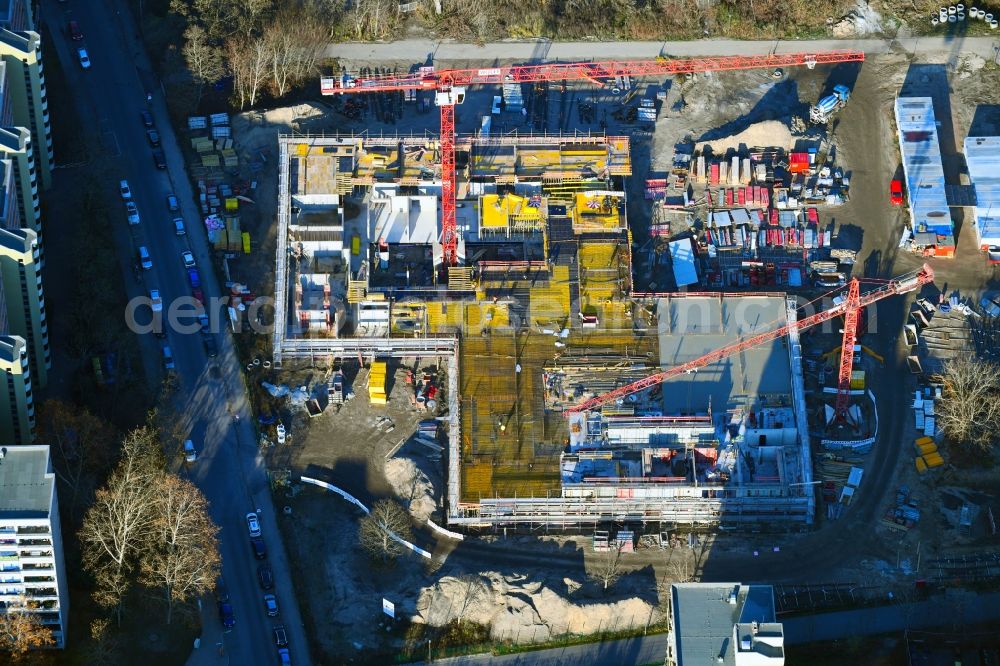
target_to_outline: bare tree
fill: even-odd
[[[673,583],[684,583],[692,581],[694,577],[694,565],[692,561],[682,556],[680,556],[671,560],[666,567],[666,577]]]
[[[288,5],[267,25],[263,36],[267,49],[269,61],[269,78],[275,97],[281,97],[293,86],[318,73],[318,65],[332,36],[329,26],[317,10],[308,6]]]
[[[151,428],[143,427],[128,434],[122,444],[123,454],[120,463],[109,479],[106,487],[97,491],[94,503],[85,515],[79,535],[82,545],[83,566],[94,578],[97,585],[95,600],[101,605],[115,610],[117,620],[120,625],[123,599],[131,585],[131,573],[137,555],[146,541],[153,517],[153,488],[162,468],[155,436]]]
[[[186,65],[197,86],[197,99],[196,106],[200,102],[203,90],[206,84],[217,80],[223,76],[225,70],[221,51],[211,43],[205,30],[196,24],[192,24],[184,31],[184,39],[183,54]]]
[[[218,575],[220,563],[218,547],[218,528],[209,517],[208,504],[203,494],[190,482],[172,474],[165,474],[156,483],[154,514],[148,544],[142,557],[141,568],[143,581],[149,585],[161,588],[167,609],[166,622],[170,624],[176,602],[182,603],[211,589]]]
[[[384,499],[374,503],[370,513],[361,520],[359,526],[359,540],[362,547],[374,558],[379,558],[385,561],[396,558],[404,552],[405,547],[393,538],[392,534],[401,539],[407,540],[411,539],[411,529],[409,517],[398,503],[389,499]]]
[[[588,577],[594,582],[602,585],[602,589],[606,592],[620,578],[623,573],[622,544],[618,543],[610,545],[610,549],[596,557],[592,567],[588,573]]]
[[[110,622],[104,618],[92,620],[90,627],[90,642],[84,650],[85,662],[95,666],[114,666],[121,663],[120,645],[117,637],[110,629]]]
[[[104,476],[113,461],[115,435],[114,430],[109,424],[85,410],[51,398],[43,404],[39,410],[40,438],[50,445],[55,473],[62,486],[60,490],[60,500],[63,507],[68,510],[71,520],[75,523],[81,505],[89,504],[96,486],[97,479]]]
[[[456,579],[459,587],[459,593],[457,615],[457,619],[460,626],[468,610],[487,598],[489,590],[480,576],[469,574],[463,574]]]
[[[25,658],[30,650],[54,645],[55,641],[50,629],[44,626],[38,619],[36,615],[25,608],[25,598],[15,596],[5,600],[6,608],[4,612],[0,614],[0,651],[11,652],[11,662],[16,663]]]
[[[997,443],[1000,430],[1000,367],[992,363],[965,356],[949,360],[944,366],[943,375],[944,390],[942,399],[937,402],[936,411],[939,424],[947,436],[956,443],[983,452],[993,449]]]
[[[190,14],[199,18],[211,38],[220,41],[234,35],[240,35],[246,39],[259,34],[268,16],[274,10],[275,0],[192,0]]]
[[[228,65],[234,81],[234,95],[241,109],[254,105],[268,77],[269,71],[269,50],[266,42],[262,39],[254,38],[250,39],[232,38],[226,44],[226,54]]]
[[[378,40],[390,38],[398,26],[399,16],[397,0],[356,0],[354,6],[349,15],[355,37],[360,40],[367,39]]]

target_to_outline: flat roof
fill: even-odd
[[[55,480],[54,474],[49,471],[49,447],[45,445],[14,445],[0,448],[2,455],[0,459],[0,518],[24,518],[47,517],[51,504]]]
[[[686,363],[732,343],[749,334],[765,332],[787,324],[785,296],[689,296],[677,295],[659,299],[657,306],[660,366],[665,369]],[[720,411],[733,406],[745,405],[762,393],[786,394],[791,392],[791,369],[789,355],[782,337],[768,344],[754,347],[685,375],[668,380],[663,385],[664,414],[703,412],[711,404],[713,410]]]
[[[730,666],[735,666],[735,647],[733,641],[734,628],[737,624],[750,622],[773,623],[775,619],[772,587],[767,585],[743,585],[739,583],[685,583],[671,585],[672,607],[678,666],[698,666],[720,663]],[[736,604],[730,603],[730,598],[735,590]]]
[[[953,227],[945,191],[945,179],[932,97],[898,97],[895,103],[895,113],[908,197],[914,232],[927,230],[939,233],[950,231]]]
[[[976,206],[974,212],[980,244],[996,245],[1000,240],[1000,137],[967,137],[964,142],[964,151],[968,168],[968,173],[976,194]]]

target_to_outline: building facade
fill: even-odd
[[[47,384],[47,372],[51,365],[51,355],[45,309],[44,292],[39,265],[40,252],[35,231],[24,228],[8,229],[0,228],[0,272],[5,290],[6,311],[8,326],[7,331],[26,340],[31,373],[40,389]]]
[[[26,341],[18,336],[0,335],[0,374],[7,390],[0,389],[0,440],[18,444],[32,444],[36,433],[36,424],[30,366]]]
[[[51,630],[57,648],[64,648],[68,617],[69,602],[59,515],[55,476],[52,470],[48,445],[0,446],[0,598],[3,602],[2,613],[17,609],[35,615],[38,621]]]
[[[5,95],[9,92],[9,102],[5,101],[1,110],[5,111],[9,103],[10,117],[5,113],[0,116],[1,126],[6,127],[12,124],[30,130],[33,146],[40,146],[38,159],[43,187],[48,188],[51,183],[51,171],[54,164],[52,140],[40,39],[29,0],[0,0],[0,60],[5,64],[6,74],[4,88]]]

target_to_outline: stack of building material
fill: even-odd
[[[226,148],[221,151],[223,165],[228,168],[234,168],[238,167],[238,158],[236,152],[231,148]]]
[[[191,145],[194,150],[200,154],[205,154],[213,152],[214,148],[214,144],[210,139],[203,137],[195,137],[191,139]]]
[[[368,384],[369,395],[371,404],[376,405],[383,405],[387,404],[386,384],[387,372],[387,363],[384,361],[377,361],[372,363]]]
[[[226,248],[228,251],[237,252],[241,251],[243,246],[242,237],[242,232],[240,224],[240,218],[237,216],[226,216],[225,220]]]
[[[522,87],[520,83],[505,83],[503,86],[503,91],[502,93],[505,104],[505,109],[508,111],[520,112],[524,106],[522,91]]]
[[[932,469],[943,465],[944,461],[933,438],[928,436],[924,436],[915,440],[914,447],[916,455],[915,464],[918,473],[922,474],[928,469]]]

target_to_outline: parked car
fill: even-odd
[[[230,603],[220,601],[218,604],[218,610],[221,624],[227,629],[235,627],[235,618],[233,613],[233,609]]]
[[[139,259],[142,269],[146,270],[150,270],[153,266],[152,262],[151,257],[148,250],[145,246],[140,246],[138,250]]]
[[[200,330],[203,335],[211,335],[210,324],[210,320],[207,314],[199,314],[198,317],[198,321],[200,326]]]
[[[897,179],[893,179],[890,184],[890,201],[893,206],[901,206],[903,203],[903,189],[901,180]]]
[[[154,313],[163,311],[163,303],[160,294],[159,290],[155,289],[151,289],[149,293],[151,301],[151,308]]]
[[[163,361],[165,371],[166,370],[173,370],[175,367],[174,360],[171,349],[168,345],[164,345],[162,349]]]
[[[291,666],[290,652],[288,648],[279,648],[278,650],[279,664],[282,666]]]
[[[192,288],[192,294],[193,298],[199,302],[203,307],[205,304],[205,300],[203,292],[200,288]]]
[[[173,222],[175,230],[176,235],[181,236],[185,235],[186,231],[183,218],[177,217],[179,218],[174,218]]]
[[[147,139],[152,147],[160,147],[160,137],[156,129],[151,129],[146,130]]]
[[[88,53],[86,49],[82,47],[77,47],[77,54],[78,58],[81,68],[86,69],[90,68],[91,64]]]
[[[120,180],[119,186],[119,190],[121,198],[125,201],[131,200],[132,194],[127,180],[123,179],[124,180]]]
[[[278,647],[287,647],[288,645],[287,635],[284,626],[280,625],[273,628],[273,632],[275,644]]]
[[[188,268],[187,272],[188,274],[190,284],[192,288],[196,288],[200,287],[200,276],[198,270],[195,268]]]
[[[223,578],[220,576],[216,582],[216,597],[219,602],[229,602],[230,598],[227,587]]]
[[[263,540],[259,538],[251,539],[251,544],[255,559],[265,560],[267,556],[266,546]]]
[[[188,439],[189,440],[185,440],[183,447],[186,462],[191,463],[195,462],[197,459],[197,454],[192,440]]]
[[[213,335],[209,333],[202,335],[203,343],[207,356],[210,357],[216,357],[218,354],[218,349],[217,344]]]
[[[169,211],[174,212],[179,211],[179,205],[177,197],[173,193],[169,193],[166,198],[166,204]]]
[[[78,22],[74,20],[68,21],[68,31],[70,38],[74,41],[83,41],[83,36],[82,31],[80,30]]]
[[[161,148],[155,148],[152,152],[153,161],[157,169],[165,170],[167,165],[166,164],[165,155]]]
[[[260,537],[261,531],[259,520],[256,513],[251,512],[245,515],[249,533],[251,537]]]
[[[275,617],[279,615],[278,605],[274,594],[265,594],[263,598],[266,614],[270,617]]]
[[[183,263],[186,268],[192,268],[196,266],[196,263],[192,253],[188,250],[184,250],[181,255]]]
[[[136,225],[140,224],[140,218],[136,204],[133,200],[129,200],[125,203],[127,215],[127,220],[130,225]]]
[[[154,127],[154,120],[152,114],[146,110],[141,111],[141,116],[143,124],[146,128],[150,128]]]
[[[257,571],[258,575],[258,579],[261,587],[265,591],[273,589],[273,573],[271,567],[267,563],[259,566]]]

